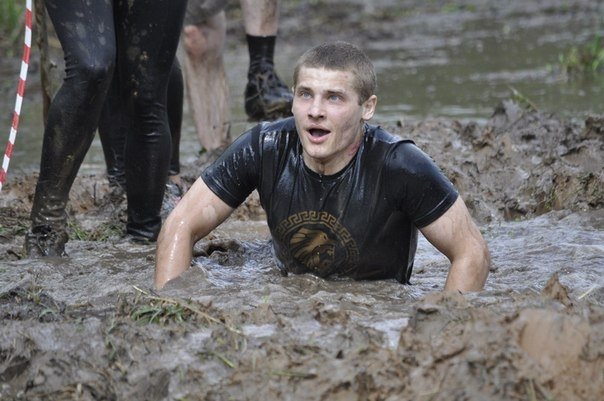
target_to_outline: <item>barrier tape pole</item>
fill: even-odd
[[[31,48],[32,28],[32,0],[26,0],[25,21],[25,29],[23,54],[15,104],[11,127],[9,136],[9,140],[6,147],[3,162],[0,171],[0,192],[1,192],[7,173],[10,160],[12,156],[15,141],[19,123],[19,118],[25,90],[25,86],[29,62]]]

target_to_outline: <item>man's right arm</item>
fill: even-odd
[[[192,250],[195,243],[207,235],[230,215],[234,209],[228,205],[212,192],[201,178],[198,178],[167,218],[160,232],[157,245],[156,262],[154,284],[156,289],[161,289],[168,281],[177,277],[189,267],[192,259]]]
[[[425,238],[431,243],[450,260],[451,264],[444,288],[447,291],[457,291],[466,292],[483,290],[489,271],[490,263],[490,255],[487,245],[478,228],[472,219],[463,199],[459,196],[454,204],[439,218],[427,226],[420,229]]]

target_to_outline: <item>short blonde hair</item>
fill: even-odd
[[[322,44],[314,47],[305,52],[298,60],[295,67],[293,77],[294,87],[297,86],[299,73],[302,68],[324,68],[329,70],[346,71],[352,72],[355,77],[355,81],[353,85],[359,96],[360,105],[374,94],[377,88],[377,80],[373,64],[367,55],[358,47],[349,43],[341,41],[337,41]]]

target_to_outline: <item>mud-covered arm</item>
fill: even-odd
[[[473,221],[463,200],[459,196],[454,204],[438,219],[420,230],[427,240],[448,258],[451,265],[444,289],[448,291],[455,290],[463,292],[482,290],[489,272],[490,256],[486,243],[477,227]]]
[[[167,218],[160,232],[157,245],[156,260],[154,283],[156,289],[161,289],[168,281],[177,277],[189,267],[192,259],[192,252],[194,244],[204,237],[225,220],[234,210],[211,191],[201,178],[198,178]]]

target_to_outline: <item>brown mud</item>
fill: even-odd
[[[126,243],[123,236],[125,198],[111,191],[103,174],[79,175],[71,193],[69,258],[30,260],[23,257],[22,248],[36,175],[11,176],[0,197],[0,400],[509,400],[600,400],[604,391],[604,209],[604,115],[594,115],[582,121],[569,121],[507,101],[497,106],[487,124],[465,123],[448,119],[430,119],[385,127],[402,137],[412,139],[435,160],[459,189],[489,243],[493,256],[493,269],[484,292],[476,294],[446,294],[441,292],[448,263],[430,250],[419,252],[411,287],[390,281],[358,282],[319,279],[311,276],[281,276],[272,262],[262,211],[254,195],[222,227],[195,247],[196,265],[158,294],[151,290],[155,246]],[[301,2],[298,8],[286,9],[283,24],[286,35],[296,36],[297,19],[289,15],[314,2]],[[209,160],[184,165],[183,178],[190,184]],[[349,34],[361,35],[375,19],[350,20]],[[339,8],[326,7],[329,18],[337,18]],[[328,35],[327,28],[316,28],[315,35]]]

